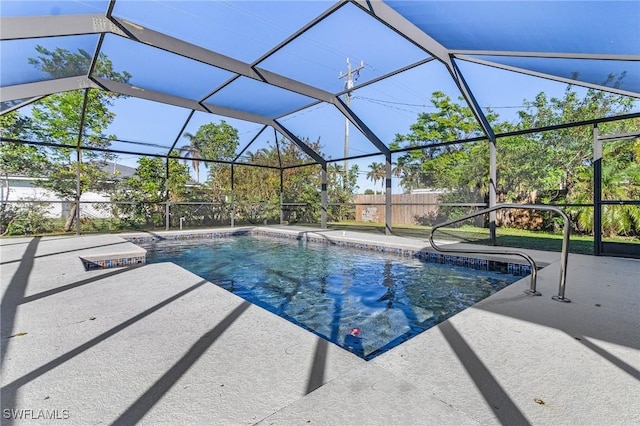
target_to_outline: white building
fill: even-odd
[[[18,175],[1,175],[0,180],[0,201],[4,203],[12,203],[19,205],[28,202],[39,202],[48,203],[47,216],[53,218],[66,217],[74,200],[64,200],[52,191],[43,187],[42,182],[47,180],[47,178]],[[81,195],[80,201],[86,203],[81,205],[81,216],[93,218],[110,218],[110,210],[106,205],[98,203],[107,203],[111,200],[108,195],[94,192],[86,192]],[[108,162],[101,168],[107,172],[109,180],[120,180],[132,176],[135,172],[135,168]]]

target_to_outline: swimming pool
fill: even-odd
[[[185,241],[166,241],[143,246],[148,250],[146,263],[173,262],[219,286],[324,338],[368,360],[428,329],[512,283],[521,277],[500,273],[426,262],[415,258],[304,241],[252,235]]]

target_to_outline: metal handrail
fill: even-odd
[[[563,218],[564,224],[561,258],[560,280],[558,294],[551,299],[567,303],[571,301],[565,297],[566,277],[570,230],[570,225],[568,216],[561,210],[555,207],[546,205],[520,204],[499,204],[492,207],[484,209],[462,217],[435,225],[432,229],[429,237],[429,241],[432,247],[437,251],[445,253],[497,254],[504,255],[514,255],[522,257],[530,263],[531,267],[531,279],[530,288],[524,292],[533,295],[541,295],[536,289],[537,271],[537,266],[532,257],[523,252],[507,250],[474,250],[447,248],[438,247],[434,242],[433,237],[435,231],[440,228],[446,226],[501,209],[518,209],[541,210],[552,211],[559,214]]]

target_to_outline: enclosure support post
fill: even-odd
[[[385,156],[385,222],[385,235],[392,235],[392,201],[391,170],[391,153],[387,152]]]
[[[234,165],[232,162],[231,167],[231,211],[230,226],[233,227],[235,226],[235,208],[234,187]]]
[[[84,92],[80,123],[78,134],[76,154],[76,164],[77,168],[76,173],[76,210],[75,214],[76,226],[76,235],[81,235],[80,210],[81,186],[81,175],[82,153],[81,149],[85,123],[89,89],[85,89]]]
[[[497,172],[497,158],[496,139],[494,137],[489,139],[489,208],[493,208],[496,204]],[[489,221],[490,243],[493,247],[497,244],[496,237],[496,210],[489,212]]]
[[[321,228],[326,229],[327,227],[327,167],[326,163],[322,163],[321,180]]]
[[[169,157],[166,157],[165,170],[165,229],[168,231],[170,228],[170,214],[169,195],[170,197],[169,190]]]
[[[280,172],[280,224],[283,224],[284,220],[284,215],[283,196],[283,178],[284,180],[283,174],[283,170],[281,167]]]
[[[76,226],[76,235],[81,235],[80,210],[80,205],[81,183],[81,170],[82,154],[79,142],[76,152],[77,156],[76,161],[77,170],[76,171],[76,210],[75,214]]]
[[[594,181],[593,185],[594,221],[593,225],[594,239],[594,255],[598,256],[602,254],[602,178],[601,174],[602,170],[602,142],[600,138],[598,126],[595,123],[593,130],[593,171]]]

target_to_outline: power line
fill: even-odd
[[[360,96],[354,96],[354,99],[360,99],[376,103],[406,106],[414,107],[429,108],[438,108],[434,105],[420,104],[409,103],[401,102],[397,102]],[[521,105],[512,105],[510,106],[481,106],[482,109],[516,109],[520,108],[525,109],[529,106]],[[640,102],[640,99],[633,99],[632,102]]]
[[[438,108],[433,105],[398,102],[391,101],[360,96],[356,96],[355,98],[366,100],[374,102],[387,104],[407,106],[415,107],[430,108]],[[518,105],[514,106],[483,106],[480,108],[504,109],[527,108],[523,105]]]
[[[419,92],[410,86],[402,83],[398,80],[400,79],[394,78],[397,76],[393,76],[384,80],[396,86],[400,89],[409,94],[418,98],[422,98],[423,94]],[[383,75],[382,72],[372,65],[366,63],[366,66],[379,75]],[[380,91],[379,87],[375,87],[376,91]],[[422,67],[427,64],[424,64],[417,68]],[[388,95],[391,96],[393,95]]]
[[[421,111],[405,109],[394,106],[388,105],[385,103],[380,101],[367,98],[361,97],[356,96],[355,99],[361,99],[367,102],[379,105],[384,107],[387,108],[399,111],[414,114],[419,114]],[[429,106],[425,106],[425,108],[427,107]]]

